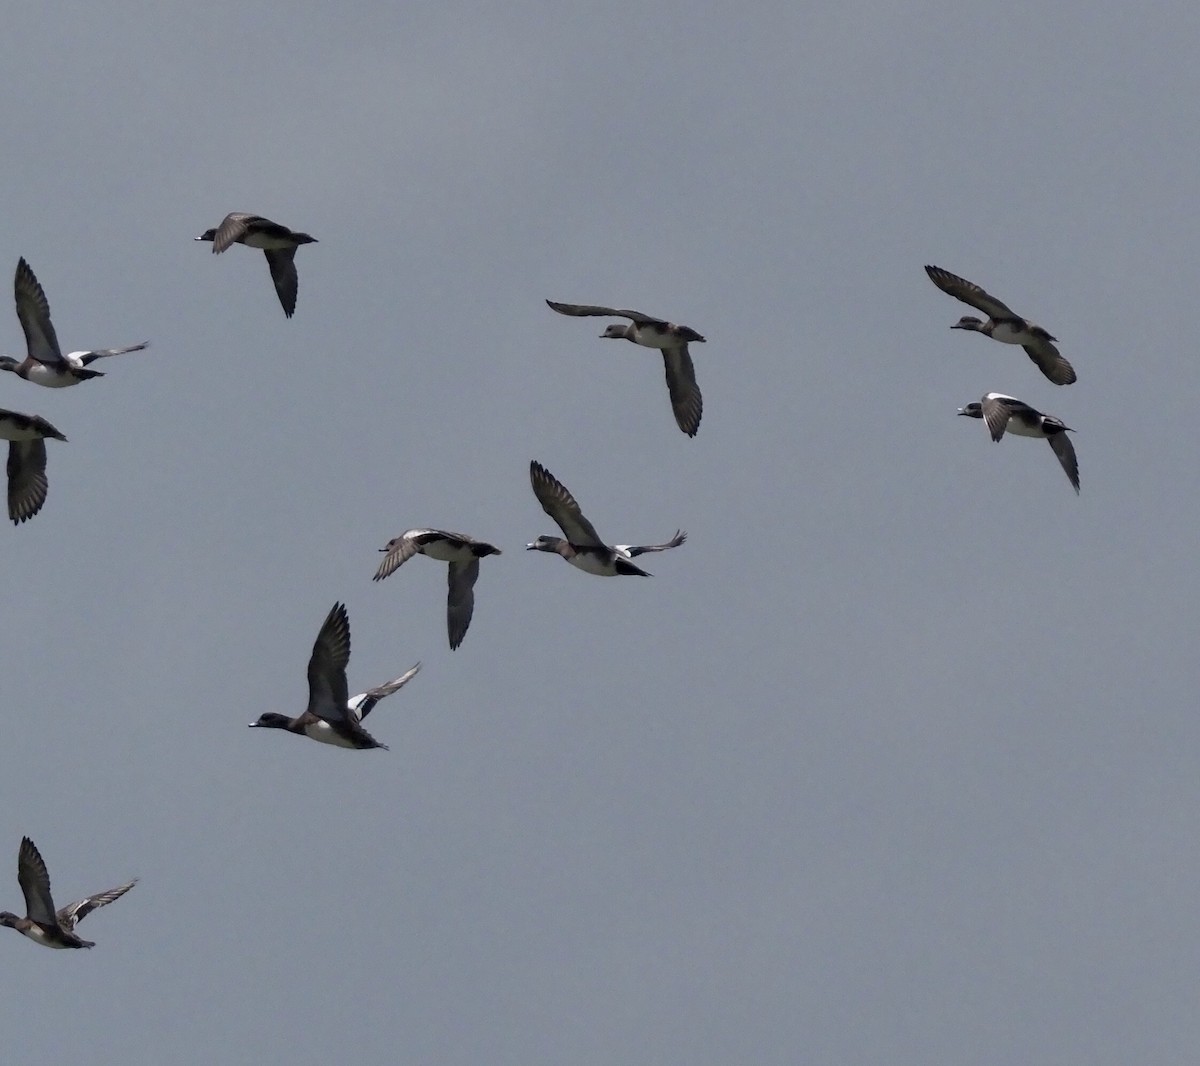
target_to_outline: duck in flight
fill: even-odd
[[[558,554],[569,563],[587,573],[602,576],[652,576],[631,562],[632,558],[645,553],[665,551],[683,544],[687,534],[680,530],[666,543],[655,545],[605,545],[591,523],[584,515],[574,497],[546,468],[536,461],[530,461],[530,475],[533,492],[545,511],[556,523],[565,535],[565,539],[543,535],[527,545],[527,550],[536,550]]]
[[[149,342],[119,348],[70,352],[63,356],[51,320],[48,302],[43,289],[25,259],[21,258],[18,263],[14,281],[16,312],[25,334],[27,351],[25,360],[20,362],[9,356],[0,357],[0,369],[12,372],[30,382],[53,388],[66,387],[88,379],[104,376],[103,372],[86,368],[98,359],[145,349]]]
[[[376,741],[361,725],[361,721],[380,699],[403,686],[421,668],[419,663],[395,680],[352,699],[348,695],[346,671],[350,655],[350,632],[347,612],[344,604],[336,603],[327,616],[315,642],[308,666],[309,699],[305,711],[294,719],[279,713],[265,713],[249,726],[284,729],[327,744],[356,749],[380,748],[387,751],[387,746]]]
[[[479,559],[502,552],[498,547],[460,533],[431,529],[410,529],[391,540],[380,551],[386,554],[372,579],[382,581],[415,554],[422,554],[432,559],[448,563],[447,626],[450,649],[457,649],[465,636],[473,615],[474,597],[473,589],[479,574]]]
[[[194,240],[213,242],[213,254],[219,254],[235,242],[264,251],[275,287],[285,315],[289,318],[294,314],[298,291],[298,276],[294,260],[296,250],[301,244],[316,243],[317,239],[306,233],[292,231],[286,227],[263,217],[252,214],[235,212],[227,215],[219,227],[207,230]]]
[[[958,411],[959,415],[983,420],[993,440],[998,443],[1007,431],[1013,434],[1047,440],[1062,466],[1077,494],[1080,490],[1079,468],[1073,444],[1066,434],[1072,431],[1058,418],[1043,414],[1024,402],[1004,394],[989,393],[979,402],[970,403]]]
[[[40,416],[0,409],[0,438],[10,441],[7,463],[7,492],[8,514],[15,525],[35,516],[44,504],[49,489],[45,471],[47,460],[45,438],[49,437],[66,442],[67,438],[45,419]]]
[[[986,322],[974,316],[964,316],[951,328],[976,331],[1003,343],[1021,345],[1029,357],[1049,380],[1058,385],[1065,385],[1077,381],[1076,375],[1071,365],[1059,352],[1053,343],[1056,339],[1041,327],[1017,315],[1005,304],[978,286],[937,266],[926,265],[925,269],[931,281],[944,292],[988,315]]]
[[[58,949],[94,947],[94,942],[84,940],[74,932],[76,925],[91,912],[118,899],[135,885],[137,878],[115,888],[83,898],[56,911],[51,894],[49,876],[44,862],[32,840],[24,836],[19,849],[18,880],[26,902],[26,917],[21,917],[10,912],[0,912],[0,926],[14,928],[36,943]]]
[[[662,350],[666,379],[673,411],[679,428],[689,436],[696,436],[702,415],[702,396],[696,381],[694,366],[688,347],[690,342],[703,343],[706,339],[693,329],[675,324],[634,311],[593,305],[577,305],[546,300],[548,307],[561,314],[575,317],[612,316],[630,319],[628,324],[610,324],[600,336],[604,339],[624,339],[643,346]]]

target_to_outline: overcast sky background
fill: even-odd
[[[1200,1047],[1197,647],[1196,272],[1200,8],[1193,4],[644,4],[238,3],[32,5],[6,12],[0,277],[25,255],[45,287],[64,350],[152,341],[150,350],[104,362],[105,378],[56,392],[4,376],[0,406],[47,416],[70,440],[48,443],[50,494],[41,515],[0,532],[7,622],[0,677],[7,726],[0,765],[0,908],[21,909],[15,857],[23,833],[42,848],[59,905],[138,875],[138,887],[82,925],[93,952],[47,952],[3,930],[0,1029],[8,1063],[858,1064],[1180,1064]],[[390,751],[345,751],[245,725],[265,710],[303,710],[306,662],[322,619],[339,598],[350,610],[352,693],[425,664],[368,722]],[[555,472],[610,541],[654,542],[686,528],[686,546],[645,560],[654,580],[598,580],[522,545],[554,527],[529,491],[530,458]],[[597,339],[606,322],[553,315],[544,298],[632,307],[693,326],[705,418],[694,441],[675,429],[657,353]],[[453,654],[445,635],[445,567],[419,557],[376,586],[377,548],[406,527],[462,529],[505,549],[482,564],[471,631]],[[968,310],[928,283],[925,262],[970,277],[1055,334],[1080,381],[1056,389],[1019,350],[947,328]],[[191,239],[233,210],[255,212],[320,238],[300,251],[297,315],[284,319],[261,253],[236,246],[218,258]],[[990,439],[955,410],[992,389],[1015,395],[1077,428],[1081,497],[1042,441]],[[24,355],[17,317],[3,312],[0,349]]]

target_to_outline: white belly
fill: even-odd
[[[1034,438],[1044,438],[1046,435],[1039,424],[1035,426],[1031,426],[1016,418],[1010,418],[1006,428],[1007,433]]]
[[[1015,327],[1008,323],[999,323],[994,326],[990,336],[997,341],[1009,344],[1023,345],[1032,343],[1034,339],[1026,329]]]
[[[648,347],[659,349],[674,347],[677,341],[668,333],[662,332],[651,326],[638,326],[636,333],[636,343]]]
[[[444,541],[435,541],[423,547],[421,553],[434,560],[446,562],[459,562],[468,561],[471,557],[470,549]]]
[[[30,939],[43,946],[55,949],[66,949],[66,945],[52,940],[48,940],[43,930],[39,927],[34,926],[28,929],[22,929],[21,932]]]
[[[70,375],[61,373],[46,365],[39,363],[28,370],[28,380],[43,386],[55,388],[69,386],[77,383],[77,379]]]
[[[305,726],[305,735],[314,740],[331,745],[351,748],[355,746],[350,740],[336,732],[331,725],[322,719],[315,723],[311,723]]]

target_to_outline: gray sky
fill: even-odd
[[[49,443],[50,499],[31,524],[0,530],[8,635],[0,669],[9,725],[1,764],[0,907],[19,909],[15,852],[24,833],[42,848],[60,904],[138,874],[135,891],[86,921],[93,952],[46,952],[5,931],[0,1027],[11,1063],[859,1064],[1175,1064],[1195,1058],[1198,878],[1196,468],[1189,431],[1200,381],[1195,342],[1196,5],[726,4],[305,5],[237,2],[203,5],[24,5],[6,13],[0,278],[25,255],[45,287],[64,349],[152,342],[151,350],[107,361],[106,378],[54,393],[7,376],[0,406],[43,414],[71,439]],[[263,710],[302,710],[307,658],[321,621],[337,599],[350,609],[352,692],[425,664],[369,721],[390,752],[348,752],[245,726]],[[563,479],[606,538],[637,543],[689,531],[684,548],[644,559],[653,581],[597,580],[522,546],[553,527],[528,488],[531,457]],[[695,441],[674,428],[657,354],[597,339],[605,322],[554,316],[543,298],[634,307],[693,326],[705,418]],[[445,643],[445,567],[420,558],[373,586],[378,546],[419,524],[463,530],[505,548],[483,563],[472,628],[457,653]],[[966,309],[928,283],[924,262],[970,277],[1055,333],[1080,382],[1055,389],[1018,350],[948,328]],[[321,240],[299,251],[299,307],[285,320],[260,253],[191,242],[231,210],[258,212]],[[955,409],[992,389],[1015,395],[1075,426],[1083,493],[1077,498],[1043,442],[989,438]],[[16,315],[3,312],[0,349],[24,352]]]

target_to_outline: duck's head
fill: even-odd
[[[286,729],[290,727],[291,720],[288,716],[274,712],[269,712],[261,715],[256,721],[249,723],[250,727],[282,728]]]

